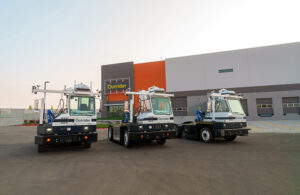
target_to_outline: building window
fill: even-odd
[[[258,116],[263,117],[272,117],[274,113],[273,108],[272,98],[258,98],[260,99],[256,99],[257,110]]]
[[[284,106],[282,107],[287,108],[298,108],[299,107],[299,103],[286,103],[282,105]]]
[[[233,72],[233,69],[221,69],[217,71],[220,73],[226,73]]]
[[[108,117],[124,117],[124,105],[110,105],[112,106],[108,106]]]
[[[297,113],[295,114],[300,114],[300,108],[299,97],[283,97],[282,99],[283,113],[284,115],[288,114]]]
[[[273,108],[273,105],[271,104],[257,104],[257,108]]]
[[[173,112],[174,116],[188,116],[188,112],[187,107],[173,107],[172,110],[173,108]]]
[[[173,111],[187,111],[187,107],[173,107]]]

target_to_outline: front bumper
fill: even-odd
[[[221,130],[221,135],[222,137],[229,136],[247,136],[249,131],[252,129],[248,128],[239,128],[237,129],[221,129],[220,132]]]
[[[177,138],[176,137],[176,130],[160,130],[162,131],[145,132],[129,132],[129,140],[131,141],[135,141],[152,140],[169,139]]]
[[[96,142],[98,138],[98,134],[96,133],[86,133],[82,134],[78,134],[62,135],[39,135],[35,136],[35,144],[45,144],[49,145],[54,144],[64,144],[73,143],[77,143],[88,142],[86,143]]]

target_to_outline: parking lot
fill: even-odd
[[[255,133],[259,129],[254,130],[248,137],[239,137],[235,142],[227,142],[219,140],[212,144],[205,144],[198,141],[182,139],[168,140],[165,145],[147,144],[135,145],[129,149],[117,144],[112,143],[107,140],[107,130],[97,130],[99,134],[99,141],[93,144],[91,149],[83,149],[79,147],[70,147],[54,148],[45,153],[38,154],[34,144],[35,127],[25,127],[16,126],[12,127],[0,127],[0,194],[300,194],[300,133]]]

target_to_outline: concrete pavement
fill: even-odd
[[[182,139],[168,140],[165,145],[147,144],[140,144],[128,149],[123,146],[108,141],[106,130],[99,130],[99,141],[93,144],[91,149],[83,149],[79,147],[67,147],[53,148],[46,153],[38,154],[34,144],[35,127],[0,127],[0,194],[140,194],[280,194],[300,194],[300,134],[266,133],[252,133],[247,137],[240,137],[234,142],[219,140],[211,144],[205,144],[198,141]]]

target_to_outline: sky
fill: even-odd
[[[31,90],[32,85],[43,84],[44,80],[50,81],[48,89],[63,89],[64,85],[73,86],[74,80],[88,84],[93,81],[93,89],[100,89],[101,83],[101,65],[123,62],[133,61],[137,63],[162,60],[166,58],[262,46],[294,42],[300,42],[300,9],[300,0],[84,0],[0,0],[0,108],[26,108],[42,95],[32,95]],[[49,95],[47,104],[56,107],[60,96],[56,95]]]

